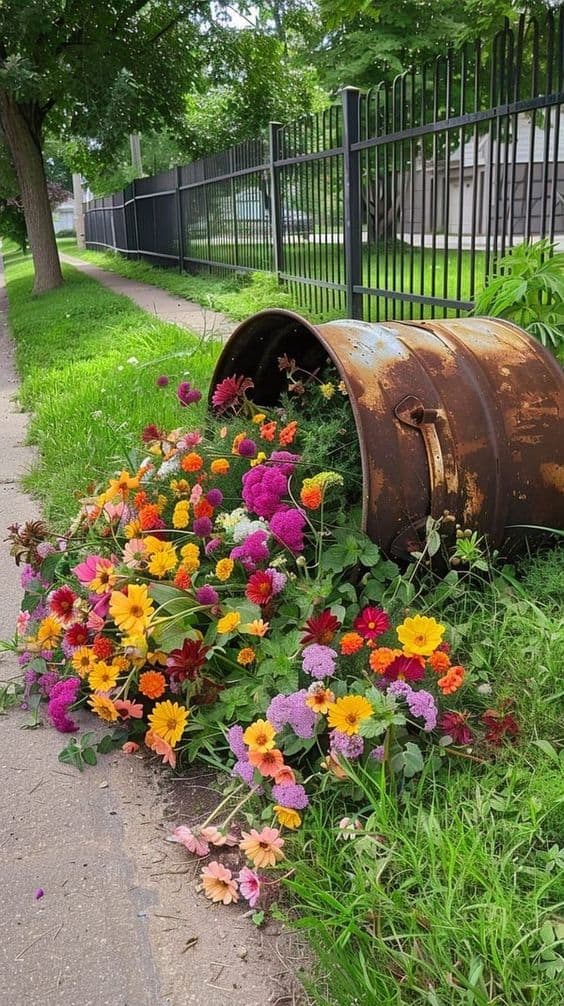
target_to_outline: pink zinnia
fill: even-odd
[[[261,890],[261,884],[260,879],[257,873],[247,867],[243,867],[239,873],[237,879],[239,883],[240,892],[244,899],[248,901],[250,907],[254,908],[259,898]]]
[[[382,608],[369,606],[364,608],[354,621],[353,625],[356,630],[366,639],[374,640],[387,631],[390,627],[390,620],[388,614]]]
[[[195,835],[189,827],[180,825],[176,827],[173,832],[167,839],[168,841],[181,844],[191,853],[201,857],[206,856],[209,852],[209,844],[202,838]]]
[[[212,406],[218,412],[223,412],[230,408],[235,408],[244,397],[246,391],[254,388],[254,382],[250,379],[243,376],[232,376],[225,379],[218,384],[215,389],[212,396]]]

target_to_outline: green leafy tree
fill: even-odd
[[[81,137],[107,150],[129,131],[154,130],[176,122],[183,111],[183,97],[198,75],[209,10],[205,0],[80,0],[4,0],[0,7],[0,122],[16,174],[35,270],[35,293],[57,287],[62,281],[49,201],[43,153],[46,133],[67,137]]]

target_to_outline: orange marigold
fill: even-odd
[[[135,494],[133,501],[135,506],[139,508],[143,506],[148,502],[148,498],[147,494],[143,489]]]
[[[158,526],[160,519],[160,508],[155,504],[145,504],[140,510],[138,516],[138,520],[141,530],[151,530]]]
[[[180,566],[176,573],[173,581],[174,585],[180,589],[184,590],[188,590],[191,585],[191,578],[188,572]]]
[[[283,446],[292,444],[296,434],[298,425],[296,421],[291,421],[279,432],[279,444]]]
[[[387,668],[395,658],[401,656],[402,650],[383,647],[379,648],[375,647],[372,651],[369,658],[369,662],[371,670],[378,674],[384,674]]]
[[[259,431],[261,438],[267,441],[273,441],[275,437],[277,426],[277,422],[271,421],[261,425]]]
[[[220,475],[225,475],[229,472],[230,468],[230,464],[228,460],[224,458],[219,458],[211,461],[210,469],[213,474]]]
[[[315,510],[319,508],[323,499],[323,489],[318,485],[304,485],[300,492],[300,499],[303,505],[309,509]]]
[[[350,631],[344,634],[340,641],[340,652],[344,655],[350,655],[359,651],[364,645],[364,639],[359,633]]]
[[[450,659],[447,653],[438,650],[432,653],[428,659],[428,663],[435,672],[439,674],[443,674],[448,670],[451,665]]]
[[[250,647],[243,647],[239,652],[237,656],[237,661],[240,665],[245,666],[249,665],[255,660],[256,654],[254,650]]]
[[[155,671],[146,671],[140,675],[139,682],[139,692],[146,697],[152,699],[157,699],[162,696],[166,688],[166,681],[165,677],[162,673]]]
[[[458,664],[449,668],[444,676],[438,679],[438,686],[444,695],[448,695],[454,693],[462,684],[464,680],[465,674],[464,668]]]
[[[199,472],[203,466],[203,459],[197,452],[190,452],[184,456],[181,461],[181,468],[186,472]]]

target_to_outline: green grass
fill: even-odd
[[[155,267],[145,262],[129,260],[116,253],[79,250],[72,238],[58,241],[62,250],[125,277],[152,283],[170,292],[223,312],[235,320],[243,320],[251,314],[269,307],[281,307],[307,313],[312,320],[319,321],[341,318],[346,314],[343,296],[292,283],[278,284],[273,274],[261,272],[250,274],[244,273],[222,277],[212,273],[179,274],[177,270]],[[363,284],[405,291],[424,291],[426,295],[445,296],[445,271],[447,297],[469,301],[471,286],[471,258],[469,252],[462,251],[460,283],[457,278],[457,252],[449,251],[448,256],[438,248],[434,269],[429,248],[422,259],[420,248],[414,251],[412,272],[406,247],[398,247],[378,256],[364,254],[363,269]],[[286,271],[323,278],[330,276],[343,281],[343,255],[339,246],[301,242],[286,248]],[[380,320],[392,316],[408,319],[411,315],[411,305],[365,297],[365,315],[367,319],[375,319],[377,307]],[[484,257],[483,252],[476,252],[476,285],[483,284]],[[218,251],[228,262],[234,250],[223,246]],[[424,305],[422,317],[431,317],[431,307]],[[419,316],[416,304],[413,310],[413,317]],[[448,310],[448,316],[454,316],[455,310]],[[395,282],[391,278],[395,269]]]
[[[173,325],[163,323],[136,307],[128,298],[116,295],[66,265],[64,287],[40,297],[32,297],[32,266],[30,258],[8,253],[6,259],[11,328],[16,347],[16,362],[22,381],[20,400],[23,408],[32,412],[30,439],[39,449],[39,463],[25,481],[28,489],[41,501],[45,516],[62,531],[76,512],[75,494],[126,461],[131,446],[139,444],[140,430],[151,421],[170,429],[187,419],[176,399],[175,389],[179,380],[188,378],[205,392],[219,348],[215,341],[199,339]],[[166,374],[171,382],[165,390],[155,387],[158,375]]]
[[[484,764],[446,757],[428,762],[421,778],[395,797],[364,779],[361,812],[367,833],[347,843],[337,840],[339,818],[351,816],[359,809],[336,793],[307,812],[302,833],[294,839],[290,887],[294,924],[307,934],[319,961],[319,973],[310,984],[312,1000],[324,1006],[560,1006],[564,968],[564,741],[562,667],[564,663],[564,552],[561,548],[529,562],[522,567],[517,595],[495,586],[470,591],[433,611],[457,627],[460,653],[475,680],[495,685],[496,700],[511,699],[522,731],[518,743],[495,754],[477,751],[488,759]]]

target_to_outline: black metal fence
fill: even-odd
[[[123,254],[188,271],[272,271],[305,308],[320,314],[379,320],[457,315],[469,311],[496,259],[517,242],[539,237],[564,238],[564,7],[540,21],[523,17],[515,28],[508,25],[486,45],[480,40],[364,94],[346,87],[338,104],[287,125],[271,123],[268,138],[244,142],[224,152],[131,184],[123,192],[86,204],[86,243],[92,249],[112,248]]]

